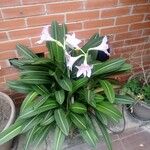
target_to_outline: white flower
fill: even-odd
[[[48,25],[44,27],[43,28],[41,35],[40,40],[36,42],[36,43],[40,44],[46,41],[55,41],[51,36],[49,33],[49,26]]]
[[[78,55],[80,56],[73,57],[69,54],[66,52],[65,53],[67,63],[67,67],[70,68],[68,69],[72,71],[72,67],[73,65],[79,58],[83,56],[84,55]]]
[[[77,77],[81,76],[83,74],[85,78],[86,76],[89,77],[91,76],[91,72],[93,71],[91,71],[93,67],[93,65],[88,65],[86,61],[84,61],[84,63],[79,66],[75,66],[78,68]]]
[[[101,44],[99,46],[88,49],[91,50],[98,50],[102,51],[108,55],[109,55],[111,54],[107,51],[109,48],[109,47],[107,43],[108,41],[107,36],[104,36],[104,37]]]
[[[81,44],[81,40],[80,40],[76,38],[74,32],[72,35],[66,34],[66,38],[67,36],[66,41],[66,45],[70,47],[71,48],[77,48],[78,49],[79,48],[78,44],[79,45],[80,42]]]

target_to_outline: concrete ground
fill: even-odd
[[[136,119],[131,116],[126,112],[125,111],[126,127],[126,128],[124,132],[119,134],[111,134],[112,140],[113,150],[150,150],[150,122],[146,122],[140,121]],[[79,138],[77,136],[70,145],[69,143],[69,147],[65,142],[65,145],[64,150],[92,150],[90,147]],[[51,150],[51,149],[52,140],[51,143],[50,143],[48,139],[50,139],[50,135],[49,138],[36,150]],[[24,138],[20,138],[18,142],[17,141],[12,150],[23,150],[24,140]],[[96,150],[107,150],[107,148],[104,142],[102,140],[97,146]],[[32,150],[32,148],[30,149]]]

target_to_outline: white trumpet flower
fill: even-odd
[[[74,48],[78,49],[80,47],[78,46],[81,42],[81,40],[75,37],[75,33],[71,34],[73,35],[67,34],[66,35],[67,39],[66,37],[66,45],[73,49]]]
[[[110,55],[111,54],[107,51],[109,48],[109,47],[107,43],[108,41],[107,36],[104,36],[104,37],[101,44],[99,46],[87,49],[90,51],[91,50],[97,50],[102,51],[108,55],[109,57]]]

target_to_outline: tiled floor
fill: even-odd
[[[111,136],[115,136],[115,137],[112,143],[113,147],[113,150],[150,150],[150,132],[147,131],[141,128],[133,128],[131,129],[130,129],[126,131],[125,131],[121,134],[117,135],[113,135]],[[85,144],[81,144],[80,145],[67,149],[69,150],[93,150]],[[107,150],[107,148],[105,144],[103,143],[99,143],[97,146],[96,150]]]
[[[126,114],[126,129],[123,133],[117,134],[111,134],[112,138],[112,140],[113,150],[150,150],[150,122],[146,122],[148,123],[146,125],[144,121],[144,123],[131,117]],[[86,144],[81,142],[77,142],[77,144],[73,144],[72,147],[67,148],[64,150],[93,150]],[[100,142],[97,146],[96,150],[107,150],[107,148],[104,142]],[[19,140],[19,143],[17,147],[12,150],[23,150],[23,139]],[[37,149],[39,150],[51,150],[51,147],[48,142],[48,146],[44,145],[40,148]],[[76,139],[75,141],[77,141]]]

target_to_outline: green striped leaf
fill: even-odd
[[[45,76],[32,76],[28,75],[28,76],[23,77],[25,78],[20,79],[21,82],[29,84],[47,84],[51,83],[51,81],[49,77]]]
[[[28,70],[39,71],[39,70],[42,71],[48,71],[50,69],[48,67],[37,65],[33,65],[29,64],[31,65],[26,65],[22,66],[23,71],[24,70]]]
[[[70,79],[68,78],[63,78],[62,80],[58,79],[58,83],[64,90],[68,91],[72,91],[72,83]]]
[[[52,61],[50,59],[46,58],[37,58],[39,59],[34,59],[34,63],[33,61],[32,64],[37,65],[46,65],[52,63]]]
[[[58,41],[63,43],[61,44],[65,43],[63,42],[65,37],[65,36],[64,34],[62,38],[62,34],[60,37],[60,31],[61,33],[63,29],[61,25],[58,25],[58,23],[54,21],[53,21],[51,25],[51,34],[52,38],[53,38]],[[59,62],[63,63],[64,61],[64,51],[62,47],[60,46],[55,42],[51,42],[51,46],[50,44],[52,51],[53,49],[53,54],[55,58],[56,61]]]
[[[43,126],[41,127],[40,127],[38,131],[35,133],[34,134],[34,140],[33,143],[34,145],[33,148],[34,146],[33,150],[37,150],[39,145],[42,144],[43,140],[44,141],[48,134],[50,129],[50,126]]]
[[[65,98],[65,94],[64,90],[59,90],[61,91],[55,91],[55,96],[58,103],[61,104],[64,102]]]
[[[22,127],[22,122],[18,122],[12,125],[8,128],[0,133],[0,145],[1,145],[7,142],[13,138],[21,133]]]
[[[29,108],[22,112],[22,114],[20,114],[19,118],[22,119],[29,118],[42,113],[43,112],[50,110],[57,107],[58,105],[58,103],[54,100],[49,100],[51,101],[46,101],[43,105],[35,109],[34,110],[34,106]]]
[[[106,128],[103,124],[103,123],[100,122],[102,121],[97,121],[98,124],[104,139],[107,146],[108,150],[112,150],[112,146],[110,137],[108,132]]]
[[[82,114],[87,112],[87,109],[85,105],[81,103],[76,102],[72,104],[71,103],[70,110],[75,113]]]
[[[85,93],[85,98],[86,100],[89,104],[94,100],[95,94],[93,91],[86,89],[84,95]]]
[[[53,114],[52,116],[51,116],[46,120],[41,123],[41,125],[45,126],[51,124],[55,119]]]
[[[69,124],[67,119],[66,116],[65,112],[61,109],[56,109],[58,110],[55,110],[54,114],[55,120],[58,126],[65,135],[68,135],[69,133]]]
[[[104,92],[108,100],[112,103],[114,103],[115,99],[115,93],[113,87],[109,81],[105,80],[100,80],[100,83],[102,87],[104,90]]]
[[[80,130],[81,135],[85,141],[86,143],[95,148],[97,143],[98,143],[99,139],[98,139],[97,135],[92,129],[88,128],[87,130]]]
[[[93,67],[92,76],[101,75],[112,72],[116,71],[122,67],[122,66],[125,62],[125,60],[123,59],[111,59],[113,60],[109,60],[105,62],[99,64],[97,63],[93,65]]]
[[[82,78],[80,79],[79,79],[75,81],[73,81],[73,85],[72,92],[74,92],[78,89],[82,87],[88,82],[88,78]]]
[[[44,124],[49,118],[53,116],[53,111],[49,110],[51,111],[46,112],[46,114],[44,118],[41,122],[40,125],[44,125]]]
[[[38,58],[38,56],[32,52],[29,48],[20,44],[19,44],[16,46],[18,54],[22,56],[22,57],[27,59]]]
[[[85,130],[87,127],[87,123],[85,117],[83,115],[79,115],[74,113],[70,113],[70,118],[73,123],[80,129],[81,129]]]
[[[41,116],[36,116],[33,118],[26,120],[22,126],[22,130],[21,133],[25,133],[26,132],[35,126],[37,126],[39,124],[43,117],[43,115],[39,115]]]
[[[35,90],[38,94],[43,95],[44,95],[47,94],[45,95],[49,94],[50,94],[50,93],[47,88],[43,85],[34,85],[32,86],[33,90]]]
[[[61,150],[62,149],[62,145],[63,145],[65,138],[65,134],[59,129],[60,128],[56,126],[55,130],[54,141],[53,150]]]
[[[115,98],[115,102],[118,104],[131,104],[135,103],[135,100],[130,97],[131,96],[121,95],[116,95]]]
[[[124,72],[132,70],[132,65],[130,64],[124,63],[126,64],[123,64],[119,70],[116,72]]]
[[[7,84],[10,89],[11,87],[11,89],[16,91],[20,93],[27,93],[32,91],[31,87],[30,86],[23,83],[19,81],[8,81]]]
[[[96,116],[100,122],[101,121],[104,125],[107,125],[109,120],[108,121],[108,116],[105,114],[101,112],[96,111]]]
[[[43,75],[46,76],[44,75],[48,76],[49,75],[48,71],[43,71],[37,70],[39,71],[35,70],[24,70],[20,72],[21,77],[22,76],[29,75],[33,76],[36,75],[42,76]]]
[[[121,112],[110,103],[108,102],[101,102],[99,105],[98,103],[96,109],[101,112],[105,114],[110,118],[112,118],[116,120],[116,121],[122,118],[122,116]]]
[[[38,95],[36,92],[30,92],[26,97],[23,102],[20,109],[20,112],[23,112],[29,105],[30,107],[30,105],[33,101]]]
[[[30,146],[30,143],[32,143],[34,138],[34,132],[36,131],[37,127],[38,126],[34,126],[33,128],[29,130],[26,136],[26,142],[24,148],[24,150],[28,150]]]
[[[99,94],[95,94],[95,95],[94,99],[96,103],[101,103],[104,99],[104,97],[103,96]]]

